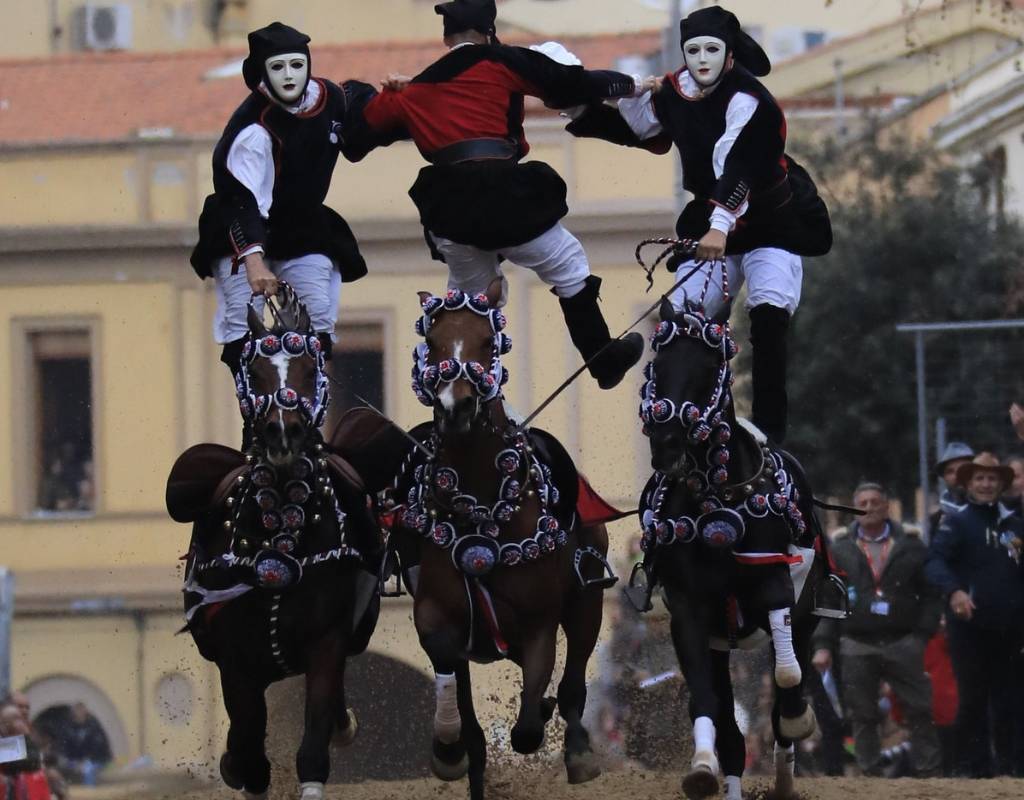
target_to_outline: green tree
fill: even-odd
[[[979,177],[926,146],[898,141],[881,144],[877,136],[853,144],[828,142],[807,159],[831,212],[836,243],[828,256],[805,261],[802,304],[792,323],[789,360],[790,432],[787,447],[804,463],[819,495],[848,496],[854,484],[867,477],[884,482],[906,501],[917,486],[918,465],[914,338],[894,330],[899,322],[933,322],[1003,318],[1018,313],[1024,234],[1018,221],[999,218],[985,207],[977,187]],[[976,368],[983,358],[951,360],[948,373],[935,377],[929,401],[937,408],[945,401],[971,404],[972,398],[992,399],[993,377]],[[980,429],[970,437],[977,448],[1009,439],[1005,414],[1000,429]],[[1011,336],[999,343],[987,338],[978,348],[1011,346]],[[1013,397],[994,398],[1005,409]],[[944,342],[931,340],[928,348],[942,347]]]

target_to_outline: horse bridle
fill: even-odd
[[[431,407],[436,400],[442,384],[452,383],[462,378],[467,379],[480,399],[486,404],[500,396],[501,387],[508,381],[508,371],[501,364],[500,357],[511,351],[511,338],[502,332],[508,322],[501,310],[491,307],[485,294],[471,295],[458,289],[450,289],[444,298],[430,295],[422,299],[423,316],[416,321],[415,330],[425,340],[436,315],[443,311],[453,311],[465,308],[489,320],[493,335],[490,365],[486,367],[478,361],[462,361],[454,357],[446,359],[435,365],[429,364],[429,344],[425,341],[417,345],[413,353],[412,388],[420,402]]]

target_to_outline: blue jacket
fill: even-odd
[[[960,511],[946,514],[934,536],[926,564],[926,577],[947,597],[956,590],[963,590],[970,595],[976,607],[971,623],[989,629],[1014,627],[1024,629],[1024,566],[1023,559],[1013,557],[1015,550],[1012,540],[1024,538],[1024,522],[1002,505],[968,502]]]

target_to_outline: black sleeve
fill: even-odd
[[[580,66],[564,65],[539,52],[525,48],[508,46],[496,49],[500,60],[528,83],[532,89],[529,93],[539,97],[548,105],[555,108],[565,108],[630,95],[634,92],[635,84],[632,77],[623,73],[607,70],[587,70]]]
[[[214,169],[214,187],[220,213],[227,229],[232,248],[236,254],[253,245],[266,243],[267,235],[267,225],[260,213],[257,201],[252,192],[234,177],[227,168],[227,157],[235,138],[224,137],[218,144],[214,152],[214,164],[224,164],[224,169]]]
[[[359,162],[375,148],[388,146],[397,141],[411,139],[410,134],[403,128],[392,128],[386,131],[378,131],[371,128],[367,123],[364,113],[366,107],[372,99],[378,95],[378,91],[371,85],[360,81],[348,80],[341,85],[347,102],[344,122],[338,134],[338,147],[345,158],[351,162]]]

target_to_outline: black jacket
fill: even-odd
[[[942,598],[925,576],[927,549],[918,536],[906,532],[898,522],[890,520],[891,548],[879,580],[880,598],[876,593],[875,581],[868,561],[857,540],[859,524],[854,522],[845,534],[838,537],[831,546],[831,553],[838,567],[845,572],[851,616],[844,620],[823,619],[814,637],[815,649],[824,648],[836,652],[840,635],[867,643],[883,645],[910,634],[918,635],[926,641],[937,629],[942,610]],[[888,603],[888,615],[872,613],[871,605],[878,600]]]
[[[284,259],[312,253],[325,254],[336,263],[345,282],[365,276],[367,269],[351,229],[342,217],[324,204],[339,152],[351,161],[359,161],[367,152],[366,131],[361,119],[362,106],[375,93],[368,85],[349,81],[345,89],[317,77],[322,93],[316,107],[300,115],[291,114],[255,91],[234,112],[212,154],[214,193],[207,197],[199,221],[199,241],[191,256],[191,264],[200,277],[208,277],[216,260],[234,255],[255,244],[262,244],[267,258]],[[269,219],[262,219],[254,195],[233,176],[226,165],[231,146],[241,131],[253,123],[263,126],[271,136],[276,171]]]
[[[1024,521],[1000,504],[978,504],[970,501],[961,511],[946,514],[933,537],[927,564],[927,576],[946,599],[955,590],[963,590],[970,595],[976,607],[970,624],[989,629],[1011,628],[1024,631],[1024,564],[1013,556],[1013,539],[1024,539]]]
[[[828,211],[807,171],[786,153],[786,121],[781,108],[765,87],[741,65],[735,65],[710,95],[700,99],[683,96],[678,87],[679,73],[667,76],[660,90],[653,95],[653,109],[663,131],[659,138],[671,140],[680,153],[684,187],[695,196],[679,217],[676,227],[679,238],[700,239],[709,229],[710,216],[715,204],[735,213],[745,200],[750,205],[728,237],[726,254],[738,254],[762,247],[776,247],[798,254],[810,256],[823,255],[831,249],[832,233]],[[668,140],[660,147],[651,140],[642,143],[616,111],[606,106],[592,106],[585,115],[568,126],[569,132],[664,153],[669,144]],[[757,107],[730,148],[720,179],[714,176],[714,149],[726,130],[726,111],[736,94],[745,94],[757,99]]]

